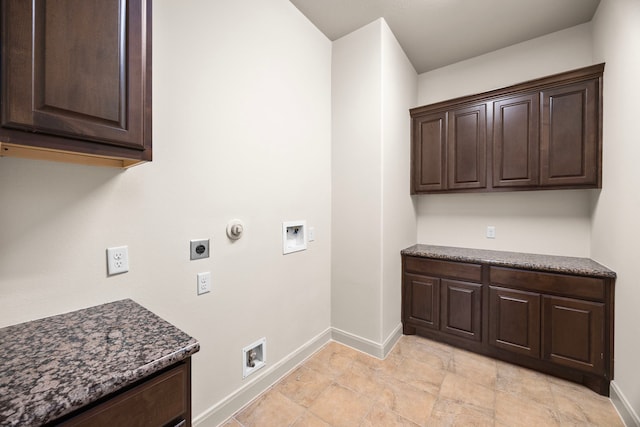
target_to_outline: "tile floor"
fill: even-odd
[[[403,336],[386,359],[382,361],[335,342],[329,343],[265,393],[225,423],[223,427],[316,426],[494,426],[498,427],[517,426],[624,426],[609,399],[581,386],[415,336]]]

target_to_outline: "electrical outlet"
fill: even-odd
[[[107,248],[107,261],[108,275],[114,275],[124,273],[129,271],[128,246],[123,246],[119,247]]]
[[[211,272],[205,272],[203,273],[197,273],[197,294],[200,295],[211,292]]]
[[[201,259],[209,257],[209,239],[201,239],[197,240],[190,240],[190,259],[193,260]]]
[[[495,226],[487,226],[486,233],[486,238],[493,239],[497,238],[496,237],[496,231]]]

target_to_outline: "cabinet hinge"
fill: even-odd
[[[603,359],[603,353],[601,353],[601,359]]]

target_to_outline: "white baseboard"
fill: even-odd
[[[640,427],[640,418],[631,406],[626,398],[617,385],[615,381],[610,382],[610,397],[613,404],[627,427]]]
[[[403,326],[400,322],[396,327],[383,343],[383,358],[385,358],[393,348],[398,341],[402,336]]]
[[[193,418],[193,427],[215,427],[220,425],[234,414],[253,401],[331,340],[336,341],[381,359],[389,353],[402,334],[402,326],[400,323],[382,344],[358,336],[335,328],[329,328],[318,335],[303,345],[279,362],[271,366],[267,366],[260,371],[254,379],[248,382],[231,394],[202,413]]]
[[[284,359],[270,366],[265,366],[261,371],[256,373],[256,377],[202,413],[193,418],[193,425],[199,427],[216,427],[224,422],[235,413],[254,400],[328,342],[331,338],[331,327],[324,331],[304,344]]]
[[[385,340],[382,344],[373,341],[336,328],[332,328],[332,339],[338,342],[351,347],[380,359],[384,359],[391,350],[402,334],[402,324],[399,324]]]

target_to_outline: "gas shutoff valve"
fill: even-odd
[[[230,240],[237,240],[241,238],[244,231],[244,224],[241,220],[237,219],[232,219],[228,224],[226,230],[227,235]]]

